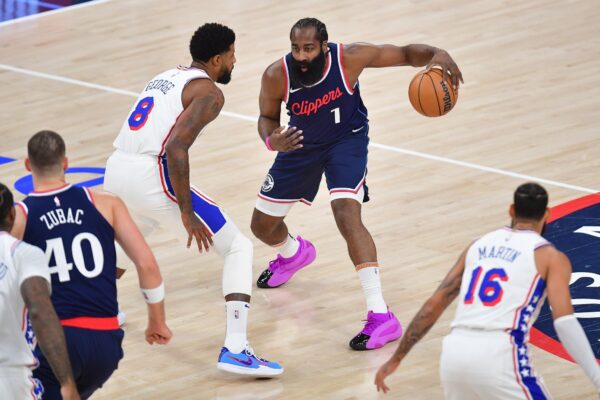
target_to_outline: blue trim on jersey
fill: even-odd
[[[533,291],[528,300],[519,313],[517,319],[516,328],[510,332],[515,347],[516,367],[521,381],[525,386],[533,400],[546,400],[547,396],[539,384],[530,364],[529,350],[525,341],[528,335],[531,326],[533,322],[533,315],[543,299],[544,292],[546,288],[546,282],[539,276],[538,280]]]
[[[197,217],[201,219],[207,226],[213,234],[217,233],[226,223],[226,219],[220,208],[200,193],[191,188],[190,190],[193,210]],[[164,178],[164,182],[169,193],[175,198],[176,198],[175,192],[170,181],[167,165],[167,160],[166,156],[161,156],[160,160]]]

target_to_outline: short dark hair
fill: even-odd
[[[548,203],[548,195],[546,190],[539,184],[530,182],[520,185],[516,190],[514,194],[514,200],[515,216],[518,218],[538,220],[542,219],[546,211]]]
[[[292,27],[290,31],[290,40],[292,40],[292,36],[294,29],[301,29],[307,27],[314,27],[315,29],[316,39],[321,43],[328,40],[328,33],[325,24],[319,20],[315,18],[304,18],[297,21]]]
[[[46,170],[53,170],[56,166],[61,165],[66,153],[65,143],[62,137],[56,132],[48,130],[42,130],[33,135],[29,140],[27,145],[28,155],[31,165],[35,170],[43,173]]]
[[[8,187],[1,183],[0,184],[0,226],[4,225],[4,223],[11,210],[13,206],[14,201],[12,193]]]
[[[233,30],[219,23],[206,23],[197,29],[191,38],[189,47],[191,55],[194,61],[201,61],[205,62],[216,55],[225,53],[235,41],[235,34]]]

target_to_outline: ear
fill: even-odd
[[[221,54],[218,54],[213,57],[212,56],[211,63],[215,66],[219,68],[222,62],[222,58]]]
[[[511,218],[512,219],[514,220],[516,215],[515,208],[514,204],[511,204],[509,208],[509,214]]]
[[[322,46],[322,50],[325,54],[329,50],[328,46],[328,43],[325,39],[325,41],[323,41]]]
[[[549,208],[546,208],[542,222],[545,223],[550,216],[551,213]]]
[[[30,172],[32,171],[30,161],[28,158],[26,158],[24,164],[27,171]]]
[[[63,162],[63,170],[65,171],[67,170],[69,165],[68,159],[69,158],[65,156]]]

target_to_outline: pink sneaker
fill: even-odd
[[[270,262],[268,267],[260,276],[257,281],[258,288],[275,288],[280,286],[287,282],[297,271],[313,262],[316,257],[316,250],[311,242],[298,236],[297,239],[300,245],[295,255],[290,258],[285,258],[278,254],[276,259]]]
[[[358,334],[350,341],[349,346],[355,350],[369,350],[382,347],[387,343],[399,339],[402,335],[402,328],[400,323],[392,312],[382,313],[375,313],[369,310],[365,326],[362,331]]]

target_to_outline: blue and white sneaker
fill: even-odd
[[[219,356],[217,366],[218,369],[224,371],[237,374],[248,375],[260,377],[272,377],[282,374],[284,370],[282,366],[275,362],[271,362],[258,357],[254,353],[251,347],[247,344],[244,350],[240,353],[233,353],[225,347],[223,347]]]

